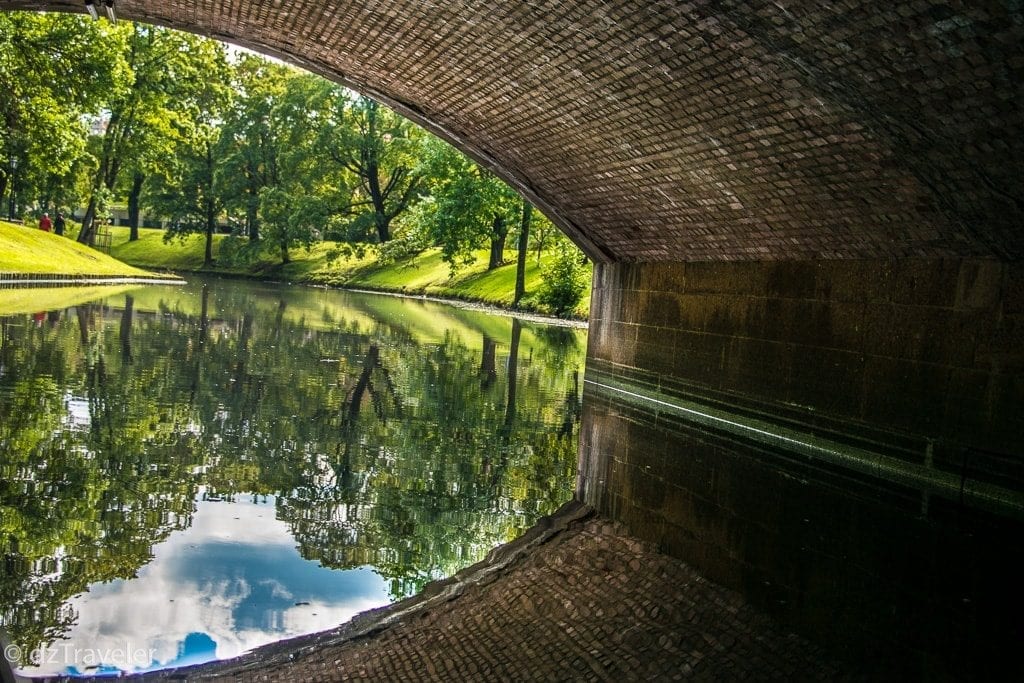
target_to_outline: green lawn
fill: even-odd
[[[140,239],[134,242],[128,242],[129,229],[125,228],[112,228],[111,254],[124,261],[142,267],[163,270],[173,270],[196,271],[203,267],[204,243],[202,235],[191,235],[183,242],[175,242],[167,246],[162,241],[163,230],[140,230]]]
[[[492,271],[486,271],[487,251],[478,251],[476,264],[460,269],[453,278],[438,249],[430,249],[416,256],[389,265],[378,265],[370,251],[362,258],[330,257],[337,248],[333,243],[316,244],[310,250],[294,249],[291,263],[283,266],[276,255],[262,254],[252,258],[221,259],[210,269],[203,269],[204,240],[199,234],[165,244],[162,230],[141,229],[139,240],[130,243],[128,228],[113,227],[111,255],[79,244],[68,237],[61,237],[30,227],[0,222],[0,272],[105,276],[148,276],[144,268],[154,270],[218,273],[309,284],[347,287],[461,299],[508,307],[512,304],[515,276],[514,251],[506,252],[507,264]],[[526,310],[538,310],[530,295],[541,284],[541,269],[551,256],[544,255],[539,266],[535,253],[528,258],[526,278],[527,295],[522,304]],[[214,241],[214,258],[219,259],[221,248],[233,244],[226,236],[218,235]],[[589,308],[588,292],[574,314],[585,319]]]
[[[460,270],[453,278],[438,249],[430,249],[414,257],[383,266],[376,263],[370,251],[362,258],[329,258],[337,246],[332,243],[319,243],[309,250],[293,249],[290,264],[282,265],[276,254],[262,254],[247,260],[243,258],[221,258],[221,247],[228,249],[233,243],[223,234],[214,238],[214,268],[203,269],[204,239],[198,235],[165,244],[162,230],[141,229],[139,241],[128,242],[128,228],[114,227],[111,255],[140,267],[178,271],[210,272],[317,285],[339,286],[470,300],[501,306],[511,306],[514,292],[515,270],[515,252],[506,252],[507,264],[490,272],[486,271],[487,251],[478,251],[476,263]],[[551,256],[545,254],[538,266],[536,255],[532,252],[528,260],[526,279],[527,296],[522,306],[533,311],[538,308],[529,295],[540,286],[542,268]],[[586,318],[589,310],[589,287],[575,313],[578,318]]]
[[[140,285],[130,284],[126,285],[99,285],[80,287],[60,287],[56,288],[32,287],[6,289],[0,297],[0,315],[7,315],[58,310],[99,299],[142,289]]]
[[[147,276],[148,272],[126,264],[99,251],[82,245],[67,237],[59,236],[31,227],[18,225],[0,221],[0,272],[36,274],[57,274],[103,276]]]

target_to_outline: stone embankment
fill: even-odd
[[[121,276],[117,275],[104,275],[45,273],[16,273],[0,272],[0,289],[27,287],[71,287],[110,284],[183,284],[184,280],[174,274],[145,274]]]

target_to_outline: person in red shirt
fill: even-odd
[[[48,232],[52,229],[52,224],[51,220],[48,215],[48,213],[44,213],[39,222],[39,228],[44,231]]]

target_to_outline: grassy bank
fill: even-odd
[[[144,289],[144,285],[131,284],[127,285],[100,285],[65,288],[29,287],[4,290],[0,298],[0,315],[9,315],[31,313],[38,311],[56,311],[103,298]]]
[[[378,264],[370,249],[363,258],[330,258],[337,247],[332,243],[320,243],[308,250],[293,250],[291,263],[283,265],[273,254],[246,259],[244,254],[227,257],[232,245],[226,236],[215,236],[214,257],[218,262],[213,268],[203,269],[204,240],[200,235],[192,236],[184,241],[163,242],[163,231],[142,229],[138,241],[128,242],[128,228],[113,228],[111,255],[128,263],[144,268],[227,274],[316,285],[338,286],[476,301],[506,307],[512,305],[515,277],[515,252],[505,252],[508,264],[488,272],[486,268],[487,252],[481,251],[475,264],[462,269],[453,278],[438,249],[430,249],[418,255],[387,265]],[[530,297],[540,287],[542,270],[552,257],[543,255],[539,264],[535,253],[531,253],[526,272],[527,297],[522,303],[524,309],[545,312]],[[575,317],[586,318],[589,308],[589,286],[575,313]]]
[[[49,275],[54,274],[115,277],[144,277],[152,274],[138,268],[124,263],[101,252],[79,244],[69,238],[42,231],[36,228],[18,225],[0,221],[0,272],[9,273]]]

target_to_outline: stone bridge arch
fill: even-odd
[[[119,16],[197,32],[273,54],[386,102],[494,169],[540,207],[599,264],[595,268],[578,497],[779,617],[890,677],[1024,674],[1015,652],[1024,635],[1015,597],[1024,568],[1024,214],[1024,12],[1014,0],[944,0],[797,2],[789,0],[525,0],[116,0]],[[82,0],[0,0],[0,9],[82,11]]]
[[[1020,226],[1024,216],[1022,111],[1024,21],[1015,3],[890,2],[857,0],[826,4],[759,1],[598,0],[517,2],[374,0],[116,0],[119,16],[197,32],[274,54],[387,102],[492,167],[543,209],[598,261],[653,261],[872,258],[894,256],[992,256],[1015,258],[1024,255]],[[82,0],[2,0],[0,8],[83,11]]]

